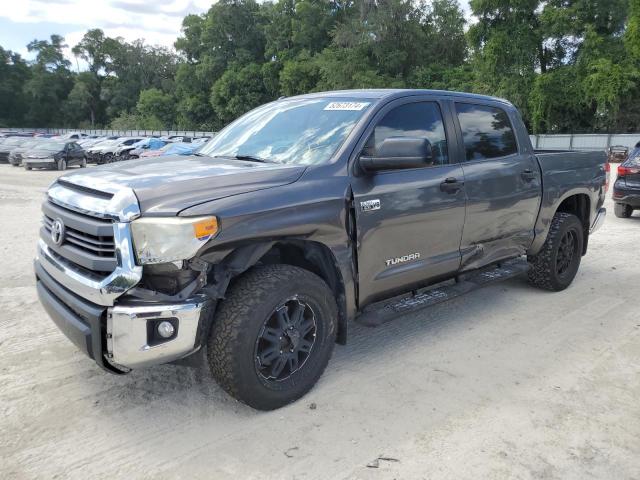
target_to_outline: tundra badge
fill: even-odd
[[[390,266],[411,261],[418,260],[420,257],[420,253],[416,252],[411,254],[400,256],[402,257],[391,258],[393,259],[389,259],[385,260],[386,266]]]
[[[373,211],[378,210],[381,208],[381,203],[379,199],[374,199],[366,201],[360,202],[362,212],[369,212]]]

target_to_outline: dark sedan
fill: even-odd
[[[613,199],[615,203],[614,212],[617,217],[622,218],[626,218],[630,217],[635,209],[640,209],[640,145],[637,145],[630,155],[628,159],[618,166],[618,176],[613,188]]]
[[[64,140],[50,140],[43,142],[32,150],[23,154],[22,163],[26,170],[30,170],[33,168],[45,168],[50,169],[65,170],[68,166],[77,165],[83,168],[86,167],[86,162],[85,153],[81,146],[74,141]]]

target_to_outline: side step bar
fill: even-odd
[[[441,286],[433,286],[420,289],[409,294],[405,294],[367,306],[355,320],[362,325],[373,327],[378,326],[395,318],[399,315],[416,311],[457,297],[490,284],[518,276],[528,271],[530,267],[525,258],[518,258],[500,263],[480,270],[464,273],[457,277],[458,281]]]

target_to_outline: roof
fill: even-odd
[[[415,95],[430,95],[449,96],[459,98],[464,98],[498,102],[512,105],[509,101],[501,98],[477,94],[442,90],[420,89],[355,89],[351,90],[342,90],[311,93],[290,98],[334,97],[335,98],[346,97],[350,98],[389,99]]]

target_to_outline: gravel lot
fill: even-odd
[[[103,373],[59,332],[37,302],[31,265],[40,221],[39,205],[47,186],[58,172],[32,171],[0,164],[0,442],[0,478],[228,478],[493,479],[532,478],[555,479],[640,479],[640,247],[640,216],[625,220],[615,218],[609,198],[606,224],[592,239],[575,283],[565,292],[549,293],[530,288],[524,279],[512,280],[373,329],[353,326],[348,346],[338,346],[321,382],[302,400],[277,412],[259,413],[234,401],[210,380],[206,371],[177,366],[161,366],[118,377]]]

